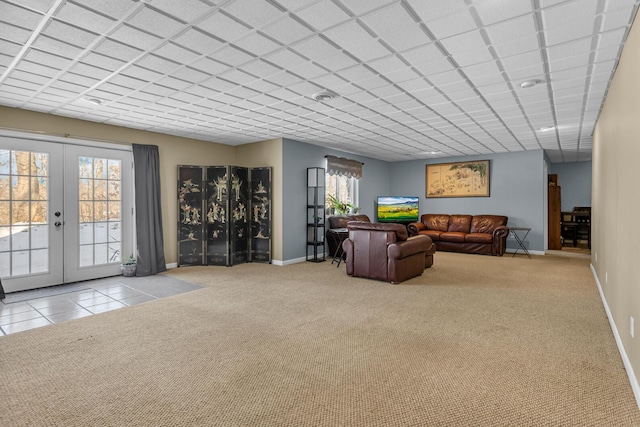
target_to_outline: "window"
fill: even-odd
[[[334,175],[326,174],[325,200],[329,200],[329,195],[334,196],[339,202],[350,204],[354,206],[358,206],[358,180],[354,178],[350,178],[345,176]]]
[[[362,163],[352,160],[330,156],[326,156],[327,160],[326,171],[326,176],[325,199],[329,208],[333,207],[327,202],[333,197],[350,208],[357,207],[359,202],[358,187],[358,180],[362,175]],[[348,213],[348,210],[332,212],[338,214]]]

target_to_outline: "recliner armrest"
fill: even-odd
[[[423,252],[427,249],[424,241],[420,240],[412,239],[391,243],[387,247],[387,254],[390,259],[401,259],[414,254],[418,253]]]
[[[415,236],[419,234],[419,231],[427,229],[426,228],[426,226],[421,222],[413,222],[407,225],[407,229],[409,234],[409,236]]]

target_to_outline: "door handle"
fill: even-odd
[[[57,227],[59,227],[63,224],[59,221],[57,221],[53,224]]]

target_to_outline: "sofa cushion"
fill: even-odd
[[[507,225],[508,217],[499,215],[475,215],[471,222],[470,233],[492,233],[498,226],[502,226]]]
[[[488,233],[470,233],[465,235],[465,242],[474,243],[484,243],[491,244],[493,241],[493,235]]]
[[[472,215],[450,215],[449,218],[448,232],[454,232],[469,233],[471,227]]]
[[[465,235],[468,233],[460,232],[444,232],[440,234],[440,241],[454,242],[459,243],[464,243],[465,241]]]
[[[418,235],[425,235],[431,238],[433,241],[440,240],[440,236],[443,232],[444,231],[432,230],[422,230],[420,231],[419,231]]]
[[[443,214],[425,214],[421,216],[421,221],[428,229],[433,230],[444,232],[448,230],[449,220],[449,215]]]

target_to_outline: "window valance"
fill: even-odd
[[[362,176],[362,165],[364,164],[356,160],[349,159],[327,155],[326,154],[327,164],[327,173],[330,175],[336,175],[341,176],[352,177],[358,179]]]

